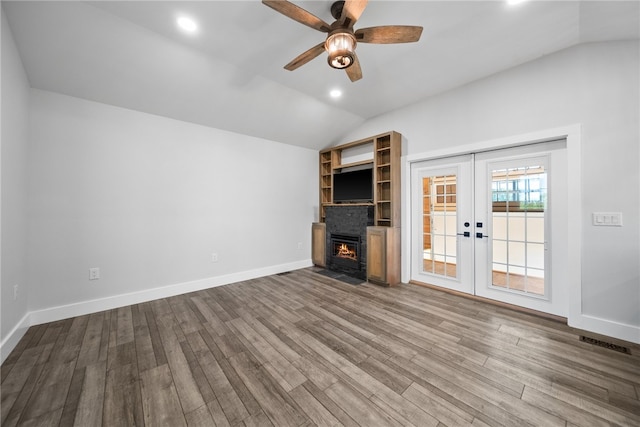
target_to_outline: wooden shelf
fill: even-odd
[[[325,206],[372,206],[375,204],[372,202],[368,202],[370,203],[326,203]]]
[[[320,214],[319,222],[324,223],[326,217],[325,210],[327,206],[361,205],[375,206],[375,225],[386,227],[400,227],[400,178],[401,134],[392,131],[383,134],[337,146],[321,151],[319,160],[320,172]],[[333,204],[333,173],[349,167],[372,165],[374,172],[374,198],[373,203]],[[371,144],[372,159],[342,164],[342,151],[348,149]]]
[[[387,227],[400,227],[400,166],[401,144],[401,135],[395,132],[390,133],[378,136],[374,144],[375,151],[374,158],[375,182],[374,201],[376,205],[375,214],[375,225]]]
[[[327,204],[332,202],[332,196],[332,175],[333,171],[332,166],[335,160],[332,152],[325,152],[320,154],[319,162],[320,180],[320,214],[323,223],[325,215],[324,209]]]
[[[353,167],[367,165],[371,165],[374,163],[373,160],[365,160],[363,161],[355,162],[344,164],[337,165],[333,167],[333,170],[339,170]]]

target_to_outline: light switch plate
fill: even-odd
[[[594,212],[592,215],[592,224],[595,226],[613,226],[620,227],[623,225],[621,212]]]

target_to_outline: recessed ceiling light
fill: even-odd
[[[335,98],[340,98],[342,95],[342,91],[338,89],[332,89],[329,94],[332,98],[337,99]]]
[[[507,3],[510,5],[516,5],[524,2],[528,0],[507,0]]]
[[[189,18],[185,16],[182,16],[177,19],[177,23],[180,28],[186,32],[190,33],[194,33],[198,28],[196,22],[190,18]]]

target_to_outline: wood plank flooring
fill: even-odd
[[[411,284],[388,289],[368,284],[354,286],[323,276],[310,268],[32,327],[1,367],[1,425],[6,426],[314,426],[501,426],[640,426],[640,346],[632,346],[631,356],[579,341],[579,332],[560,323]]]

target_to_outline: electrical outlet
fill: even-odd
[[[302,248],[302,242],[298,242],[297,247],[298,250],[301,250]]]
[[[89,271],[89,280],[96,280],[100,279],[100,269],[98,268],[90,268]]]
[[[15,284],[13,288],[13,298],[15,302],[18,298],[18,293],[19,285],[17,284]]]
[[[218,262],[218,254],[216,253],[212,253],[211,256],[211,262],[215,263]]]

